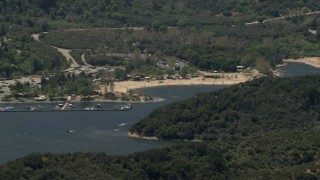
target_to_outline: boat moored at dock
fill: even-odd
[[[42,111],[43,110],[43,106],[39,105],[37,106],[26,106],[24,109],[27,111]]]
[[[122,104],[124,105],[114,106],[113,108],[114,110],[127,111],[132,109],[132,105],[130,104]]]
[[[10,107],[6,107],[0,108],[0,111],[8,111],[6,112],[10,111],[13,111],[15,109],[13,107],[9,106]]]
[[[90,106],[82,108],[81,109],[81,104],[74,105],[74,104],[67,102],[63,104],[61,103],[54,106],[48,104],[46,105],[29,105],[25,106],[17,105],[17,107],[14,106],[0,107],[0,112],[54,112],[61,112],[80,111],[128,111],[132,109],[132,105],[130,104],[122,104],[114,106],[104,107],[100,104],[96,104],[95,106]]]

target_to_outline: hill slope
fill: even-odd
[[[190,145],[171,148],[167,148],[156,150],[151,150],[126,156],[107,156],[101,153],[86,153],[64,154],[49,154],[43,155],[37,154],[33,154],[21,159],[0,166],[0,179],[19,179],[23,177],[26,179],[119,179],[178,179],[190,179],[210,177],[215,178],[228,177],[227,173],[228,171],[222,156],[222,152],[206,145],[190,144]]]
[[[289,78],[261,78],[248,83],[240,84],[218,92],[200,94],[194,97],[184,101],[171,104],[167,106],[156,109],[147,117],[133,126],[130,130],[131,133],[139,134],[143,136],[155,136],[161,139],[192,139],[215,140],[225,138],[229,139],[250,136],[256,136],[260,134],[274,133],[284,129],[293,129],[300,130],[309,129],[319,123],[320,93],[320,76],[307,76],[309,77]]]
[[[91,1],[75,0],[38,0],[34,1],[28,0],[5,0],[0,2],[1,15],[3,20],[19,23],[26,23],[31,25],[31,23],[44,25],[43,20],[48,18],[50,25],[59,24],[59,26],[68,25],[76,26],[80,24],[90,24],[96,26],[106,25],[110,26],[127,24],[131,26],[136,25],[143,25],[159,23],[172,26],[190,24],[216,24],[230,22],[222,17],[232,17],[234,22],[253,21],[265,17],[277,17],[283,15],[293,14],[296,12],[302,12],[315,11],[320,9],[320,2],[310,0],[301,2],[297,0],[268,0],[264,1],[246,0],[241,1],[235,0],[199,0],[195,1],[191,0],[166,0],[160,2],[156,0],[111,0],[105,1],[95,0]],[[23,13],[23,17],[19,16]]]
[[[141,69],[139,64],[148,64],[143,61],[130,61],[126,58],[109,56],[115,53],[139,53],[151,54],[146,62],[151,62],[150,65],[155,66],[157,59],[166,59],[177,58],[186,60],[192,65],[202,70],[213,70],[229,72],[236,71],[236,65],[242,65],[249,67],[254,67],[266,75],[272,67],[281,63],[282,59],[320,56],[319,45],[320,37],[309,32],[308,28],[314,30],[318,28],[319,16],[315,14],[310,16],[305,14],[310,11],[314,12],[320,9],[320,3],[315,1],[293,1],[267,0],[263,1],[245,0],[240,1],[232,0],[225,1],[221,0],[206,1],[202,0],[193,1],[189,0],[165,0],[160,3],[156,0],[127,0],[89,1],[35,0],[2,0],[0,4],[0,38],[1,42],[0,49],[0,78],[11,78],[17,76],[59,71],[69,66],[59,52],[51,46],[72,49],[78,63],[82,63],[80,56],[85,53],[89,64],[94,65],[126,66],[133,72]],[[258,24],[251,26],[244,26],[245,23],[264,19],[291,15],[297,16],[263,24]],[[45,42],[34,42],[30,37],[30,33],[49,32],[48,34],[42,34],[40,39]],[[107,27],[122,27],[117,29]],[[125,28],[133,25],[134,28]]]
[[[282,164],[269,154],[260,152],[249,151],[250,155],[246,152],[236,152],[235,149],[230,149],[231,145],[217,145],[201,143],[191,143],[187,145],[146,151],[124,156],[108,156],[102,153],[85,153],[63,154],[32,154],[23,158],[12,161],[0,166],[0,178],[3,179],[293,179],[316,179],[320,176],[316,172],[317,166],[314,159],[298,163],[293,161],[297,156],[302,155],[306,157],[312,157],[310,153],[295,150],[287,161]],[[311,173],[305,173],[308,169]],[[268,158],[272,160],[267,161]]]

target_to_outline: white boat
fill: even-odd
[[[0,110],[2,111],[13,111],[14,108],[12,107],[5,107]]]
[[[131,104],[127,104],[122,106],[121,106],[120,110],[128,110],[132,109],[132,108]]]
[[[34,100],[39,101],[43,101],[47,99],[45,95],[41,95],[39,96],[34,98]]]
[[[89,111],[93,111],[94,109],[94,107],[86,107],[82,110]]]
[[[86,107],[82,110],[91,111],[97,111],[102,110],[102,106],[99,104],[98,104],[94,107]]]
[[[122,129],[115,129],[111,130],[111,132],[117,132],[121,130]]]
[[[132,105],[130,104],[123,104],[125,105],[115,106],[112,108],[115,110],[122,110],[123,111],[132,109]]]
[[[119,124],[119,126],[124,126],[128,124],[126,123],[123,123]]]
[[[28,106],[24,108],[25,110],[32,111],[42,111],[43,110],[43,106],[39,105],[35,107],[33,106]]]

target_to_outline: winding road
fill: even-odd
[[[91,65],[87,63],[85,58],[85,54],[82,54],[81,57],[81,59],[84,64],[84,65],[92,67],[91,66]]]
[[[320,11],[314,11],[316,12],[300,13],[302,14],[290,15],[284,16],[273,18],[267,19],[262,21],[262,23],[271,22],[271,21],[280,20],[287,18],[297,17],[299,16],[303,16],[315,14],[320,14]],[[254,22],[245,23],[245,25],[252,25],[259,24],[259,22],[257,21],[252,21]]]
[[[56,48],[60,53],[64,54],[63,55],[66,59],[69,64],[70,62],[70,67],[73,68],[77,68],[81,67],[70,54],[71,50],[67,49],[60,48],[56,47],[53,48]]]
[[[69,64],[70,64],[70,68],[77,68],[81,67],[70,54],[71,50],[67,49],[60,48],[52,46],[53,47],[59,51],[66,59]],[[39,34],[33,34],[30,36],[32,36],[34,40],[40,42],[39,36],[41,35]],[[84,64],[88,65],[87,63]]]

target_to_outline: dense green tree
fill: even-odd
[[[6,30],[3,23],[2,22],[0,29],[0,36],[5,36],[6,34]]]
[[[123,80],[127,79],[127,72],[125,70],[118,68],[116,70],[115,68],[114,75],[115,79]]]
[[[259,71],[264,74],[269,74],[271,69],[271,66],[270,65],[266,60],[262,59],[257,59],[256,61],[255,68]]]
[[[60,179],[58,178],[77,179],[113,179],[117,178],[124,179],[173,179],[177,178],[182,179],[193,179],[196,177],[204,179],[219,177],[229,178],[228,169],[221,155],[223,153],[217,148],[203,144],[191,144],[170,148],[166,148],[141,152],[126,156],[107,156],[101,153],[94,154],[92,153],[85,153],[63,154],[59,155],[51,154],[32,154],[16,161],[0,166],[0,179],[13,179],[21,177],[29,178],[47,178]],[[204,173],[199,170],[210,166],[209,173]],[[188,159],[192,157],[192,160]]]
[[[189,70],[188,72],[188,67],[184,66],[186,67],[184,67],[179,71],[179,75],[183,77],[184,78],[186,78],[187,74],[188,76]]]

